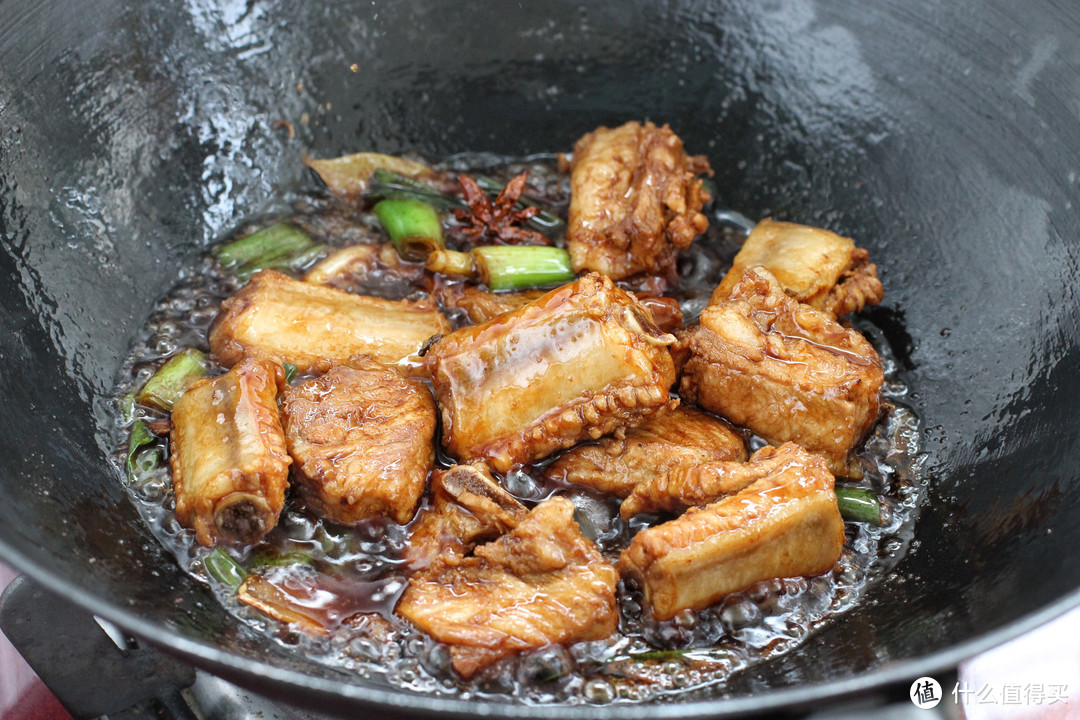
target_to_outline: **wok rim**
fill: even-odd
[[[57,570],[25,542],[16,542],[17,535],[8,541],[0,536],[0,558],[35,581],[168,654],[214,674],[223,674],[231,681],[279,697],[295,692],[296,704],[312,706],[319,697],[333,701],[337,713],[347,706],[376,708],[437,718],[449,714],[477,717],[502,716],[520,718],[611,718],[734,717],[780,710],[830,705],[861,696],[877,696],[917,677],[954,672],[961,662],[1031,631],[1080,606],[1080,586],[1060,589],[1056,595],[1025,609],[990,630],[973,626],[962,640],[944,639],[945,647],[851,671],[846,676],[830,680],[771,688],[750,696],[727,698],[720,697],[682,702],[672,695],[674,702],[620,703],[609,705],[527,705],[504,701],[486,702],[468,701],[381,687],[356,678],[355,682],[323,678],[308,672],[278,666],[266,660],[231,651],[211,641],[192,637],[170,627],[166,621],[152,619],[148,610],[126,603],[126,597],[93,591]],[[1057,57],[1066,69],[1069,43],[1063,43]],[[816,639],[813,634],[788,652],[801,652]],[[850,610],[835,617],[834,621],[852,617]],[[1065,10],[1052,2],[1042,10]],[[1066,137],[1062,128],[1055,126],[1054,135]],[[888,576],[878,579],[874,584],[890,582]],[[1051,117],[1038,112],[1040,121]],[[31,13],[15,13],[17,18]],[[1057,39],[1069,38],[1064,32]]]
[[[451,714],[464,717],[563,718],[690,718],[750,716],[773,710],[806,708],[879,693],[920,677],[955,671],[961,662],[1033,630],[1080,606],[1080,588],[1076,588],[1055,600],[1000,627],[936,652],[883,665],[853,677],[772,690],[757,696],[671,702],[622,702],[604,705],[540,705],[462,700],[386,689],[361,683],[348,684],[278,667],[260,660],[245,658],[212,645],[186,638],[67,581],[64,577],[42,568],[13,546],[0,539],[0,558],[45,587],[161,650],[194,666],[262,695],[269,694],[280,700],[283,691],[292,691],[302,695],[294,705],[304,707],[317,697],[347,704],[433,717]],[[273,683],[273,693],[267,693],[258,681]]]

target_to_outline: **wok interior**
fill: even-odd
[[[212,669],[265,689],[299,687],[299,697],[340,696],[342,704],[390,698],[311,663],[232,621],[203,587],[182,574],[138,519],[107,457],[108,394],[123,356],[154,302],[210,243],[244,218],[283,209],[289,192],[313,186],[299,159],[365,149],[440,155],[482,150],[511,155],[570,150],[576,137],[599,125],[645,118],[670,123],[691,152],[709,155],[721,204],[755,219],[768,216],[831,227],[868,248],[886,287],[885,303],[868,314],[899,356],[912,407],[923,418],[929,496],[908,555],[855,611],[823,628],[800,649],[734,678],[726,689],[736,697],[782,700],[813,684],[833,693],[891,679],[890,671],[941,668],[1037,612],[1075,602],[1080,584],[1080,440],[1070,409],[1078,394],[1080,318],[1076,294],[1079,220],[1072,206],[1077,169],[1080,34],[1064,8],[969,1],[919,10],[893,3],[595,3],[460,4],[431,2],[300,8],[268,1],[139,5],[93,0],[77,5],[0,6],[0,385],[0,554],[104,615]],[[401,699],[409,708],[447,708],[434,701]]]

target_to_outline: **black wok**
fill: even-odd
[[[273,1],[144,3],[92,0],[24,4],[5,1],[0,10],[0,556],[55,590],[192,663],[262,690],[325,708],[572,717],[720,715],[812,703],[934,673],[1080,602],[1080,428],[1074,416],[1080,374],[1080,214],[1075,207],[1080,158],[1080,23],[1071,3],[899,2],[435,3],[296,4]],[[671,123],[691,151],[710,155],[722,203],[753,218],[768,215],[826,226],[859,239],[877,263],[888,297],[871,315],[899,357],[911,404],[923,420],[929,494],[907,556],[855,611],[825,627],[800,649],[730,679],[726,693],[696,692],[684,706],[545,709],[436,700],[368,684],[322,669],[233,621],[204,588],[184,575],[139,520],[108,460],[109,393],[122,357],[153,304],[210,242],[246,216],[282,210],[289,192],[310,185],[300,154],[328,156],[358,149],[440,155],[479,150],[510,154],[565,150],[586,130],[634,117]],[[298,135],[290,142],[279,119],[291,121]]]

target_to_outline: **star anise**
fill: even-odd
[[[465,175],[460,175],[459,179],[467,209],[453,209],[457,220],[464,225],[457,230],[467,241],[475,245],[498,243],[521,245],[549,245],[550,241],[539,232],[519,226],[541,212],[539,207],[515,207],[527,181],[527,172],[522,172],[511,180],[498,194],[493,202],[474,180]]]

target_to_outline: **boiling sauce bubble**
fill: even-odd
[[[311,514],[299,499],[291,496],[277,528],[259,545],[236,556],[249,570],[274,564],[265,574],[281,587],[291,588],[305,609],[333,629],[329,637],[284,631],[282,624],[238,602],[232,589],[208,576],[204,560],[208,554],[176,520],[167,463],[142,471],[136,482],[126,483],[133,501],[156,536],[190,574],[209,584],[236,618],[319,663],[413,691],[462,697],[510,694],[528,704],[603,704],[646,701],[708,684],[722,685],[730,674],[797,647],[814,627],[851,607],[898,562],[911,540],[915,517],[925,495],[918,417],[903,405],[908,393],[881,333],[862,319],[859,325],[882,355],[887,374],[884,393],[896,408],[875,428],[861,455],[866,484],[883,495],[884,525],[847,525],[848,543],[837,567],[820,577],[769,580],[698,612],[683,610],[670,621],[658,622],[650,614],[637,587],[619,584],[620,629],[608,640],[544,648],[505,660],[465,682],[451,670],[451,648],[422,634],[392,613],[408,577],[401,560],[409,529],[390,522],[367,522],[351,528],[332,525]],[[123,474],[131,419],[121,416],[122,397],[141,386],[168,355],[188,346],[207,350],[206,334],[223,300],[243,285],[208,257],[184,271],[178,284],[161,300],[131,348],[116,388],[115,461]],[[507,490],[530,506],[554,493],[572,498],[580,527],[613,562],[642,524],[640,518],[625,524],[618,517],[618,500],[545,480],[537,468],[510,473],[503,481]],[[685,253],[680,265],[686,276],[677,294],[689,323],[694,320],[731,262],[748,220],[714,208],[710,229]],[[296,199],[297,215],[289,219],[323,243],[338,247],[377,238],[379,224],[370,216],[343,211],[338,204],[321,196]],[[503,183],[525,168],[537,198],[565,219],[569,185],[548,156],[513,162],[498,157],[463,155],[448,162],[460,171],[475,168]],[[439,464],[444,467],[453,460],[440,454]],[[764,443],[752,437],[752,450]]]

